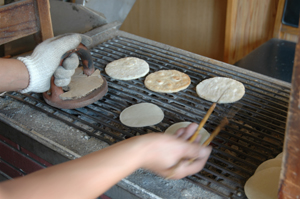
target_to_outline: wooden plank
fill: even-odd
[[[289,26],[283,24],[281,30],[282,32],[286,32],[286,33],[294,35],[298,35],[298,28],[293,27]]]
[[[29,35],[33,34],[39,31],[39,30],[37,26],[37,19],[35,13],[35,9],[34,5],[33,0],[24,0],[26,1],[22,1],[13,3],[3,6],[0,7],[0,45],[20,38]]]
[[[283,152],[284,153],[283,158],[282,169],[280,177],[279,190],[279,195],[278,193],[280,199],[291,199],[300,198],[300,157],[300,129],[300,81],[299,77],[300,71],[300,41],[298,41],[296,48],[294,65],[293,72],[292,80],[290,101],[288,114],[286,131]],[[299,31],[299,38],[300,36],[300,29]]]
[[[297,43],[298,41],[298,29],[300,28],[297,28],[289,26],[282,24],[281,29],[280,39],[282,39],[290,41]]]
[[[232,40],[233,37],[236,30],[235,31],[236,27],[237,5],[238,5],[237,0],[228,0],[227,3],[226,23],[225,31],[225,35],[224,54],[224,59],[223,61],[228,63],[230,62],[230,58],[233,54],[234,52],[234,48],[231,47],[234,46],[235,40]]]
[[[43,41],[54,36],[53,33],[52,23],[50,11],[50,7],[49,0],[37,0],[37,7],[39,15],[39,19],[40,23],[39,24],[41,33],[41,37],[42,41]]]
[[[284,7],[285,0],[279,0],[278,4],[277,9],[276,17],[274,26],[273,37],[276,38],[281,38],[281,33],[282,23],[281,23]]]
[[[285,5],[285,0],[279,0],[278,4],[276,17],[275,21],[273,37],[275,38],[287,40],[287,41],[298,42],[298,29],[300,28],[297,28],[283,24],[282,22],[282,18]]]
[[[228,63],[233,64],[237,61],[241,59],[248,54],[253,50],[263,43],[272,38],[273,34],[274,24],[276,14],[277,2],[279,0],[263,0],[265,1],[258,0],[244,1],[232,0],[228,0],[227,8],[226,25],[225,39],[224,50],[224,61]]]
[[[288,33],[283,33],[282,38],[283,39],[289,41],[291,41],[297,43],[298,41],[298,36],[297,35],[293,35]]]

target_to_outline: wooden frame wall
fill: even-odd
[[[225,33],[224,57],[223,61],[228,63],[233,64],[245,56],[260,45],[273,37],[273,32],[276,15],[278,0],[255,0],[247,1],[231,0],[227,0],[226,28]]]
[[[122,25],[120,29],[126,32],[176,47],[198,54],[223,61],[224,37],[226,14],[226,0],[145,0],[136,0],[135,4]]]
[[[278,0],[250,0],[252,1],[231,0],[137,0],[135,4],[121,27],[121,30],[183,49],[188,51],[232,64],[246,55],[260,45],[273,37],[273,32],[276,15]]]

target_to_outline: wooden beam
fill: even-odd
[[[280,177],[279,188],[279,199],[291,199],[300,198],[300,136],[300,77],[299,79],[300,71],[300,41],[299,39],[296,48],[294,64],[291,89],[290,101],[288,113],[286,131],[284,144],[283,151],[283,158],[282,169]],[[300,38],[300,28],[298,31],[298,35]]]
[[[1,21],[0,26],[0,45],[21,38],[35,33],[39,31],[39,29],[37,26],[37,19],[35,13],[35,9],[33,0],[24,0],[26,1],[22,1],[13,3],[6,5],[0,7],[0,17]]]
[[[222,61],[229,63],[231,62],[231,58],[229,57],[233,56],[234,53],[233,46],[232,42],[234,41],[233,38],[236,26],[237,11],[237,7],[238,3],[237,0],[228,0],[227,3],[226,22],[225,31],[225,35],[224,54],[224,60]]]
[[[275,21],[273,35],[274,38],[281,38],[281,33],[282,23],[281,23],[284,7],[285,0],[279,0],[277,8],[276,16]]]
[[[287,25],[282,24],[281,29],[281,31],[292,35],[297,35],[298,34],[298,30],[299,28],[292,27]]]
[[[40,28],[42,41],[43,41],[54,36],[53,33],[52,23],[50,11],[50,5],[49,0],[37,0],[37,7],[39,15],[39,22],[40,22],[39,26]]]

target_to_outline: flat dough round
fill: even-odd
[[[71,81],[67,87],[68,87],[68,91],[60,95],[59,97],[63,100],[78,99],[84,97],[90,93],[98,88],[100,88],[103,83],[104,82],[98,69],[96,69],[92,75],[88,76],[83,73],[83,67],[79,67],[75,69],[75,72],[71,78]]]
[[[170,126],[165,130],[165,134],[171,134],[171,135],[175,134],[178,129],[187,127],[190,123],[191,125],[191,122],[177,122],[179,123],[175,123]]]
[[[281,167],[281,163],[282,163],[281,159],[270,159],[266,161],[265,161],[259,165],[255,172],[256,173],[265,169],[267,169],[273,167]]]
[[[283,152],[279,153],[276,157],[276,159],[278,159],[282,160],[283,156]]]
[[[241,99],[245,93],[245,88],[243,84],[242,83],[230,78],[222,77],[215,77],[213,78],[207,79],[199,83],[196,88],[196,91],[199,97],[212,102],[217,102],[220,97],[219,103],[232,103],[237,101]]]
[[[156,92],[167,93],[173,93],[185,89],[190,85],[191,81],[190,77],[187,75],[183,73],[176,70],[162,70],[155,72],[148,75],[145,80],[145,85],[148,89]]]
[[[162,110],[156,105],[149,103],[142,103],[134,105],[133,105],[123,110],[120,115],[120,121],[125,125],[131,127],[140,127],[151,126],[157,124],[163,120],[164,116],[164,114]]]
[[[192,123],[190,122],[177,122],[179,123],[175,123],[167,128],[165,132],[165,134],[173,134],[171,135],[175,134],[178,129],[187,127],[187,126]],[[207,129],[202,128],[199,133],[201,136],[201,138],[199,144],[201,145],[208,139],[210,135],[206,130]]]
[[[271,167],[273,168],[266,169],[256,173],[251,177],[249,178],[244,187],[245,193],[248,199],[276,199],[277,197],[278,188],[279,184],[279,179],[281,168],[277,167]]]
[[[126,57],[114,61],[108,64],[107,65],[105,69],[106,73],[111,77],[115,79],[122,80],[130,80],[139,78],[145,76],[149,71],[149,64],[145,61],[141,59],[134,57]]]

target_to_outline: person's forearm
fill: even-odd
[[[14,59],[8,59],[0,58],[0,92],[9,91],[16,91],[21,90],[27,87],[29,83],[29,74],[27,69],[25,65],[20,60]]]
[[[0,183],[0,198],[28,198],[33,199],[38,198],[56,198],[65,199],[73,198],[83,199],[88,198],[92,199],[99,196],[123,178],[129,175],[137,169],[142,168],[149,170],[166,177],[172,174],[174,179],[179,179],[197,172],[203,168],[208,158],[211,151],[211,147],[203,147],[196,143],[189,143],[183,138],[170,135],[152,133],[131,138],[86,156],[30,174],[26,176]],[[197,127],[197,123],[194,126],[190,125],[191,128],[187,127],[185,132],[191,135]],[[176,169],[172,169],[179,161],[181,163]],[[196,159],[191,163],[188,159]]]
[[[88,198],[96,198],[107,190],[123,178],[129,175],[141,166],[141,159],[139,153],[140,146],[137,146],[136,142],[122,142],[112,146],[75,160],[45,169],[39,171],[30,175],[5,182],[0,185],[0,199],[1,197],[1,191],[5,198],[57,198],[77,198],[81,199]]]

